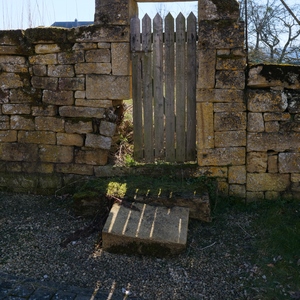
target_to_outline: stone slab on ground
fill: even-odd
[[[179,207],[175,206],[170,208],[140,203],[135,202],[125,206],[118,203],[114,204],[111,210],[102,232],[102,242],[103,250],[118,253],[125,253],[151,255],[160,257],[179,254],[186,249],[189,214],[189,209],[184,207]]]

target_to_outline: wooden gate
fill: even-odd
[[[142,33],[139,17],[131,18],[132,83],[134,142],[134,158],[138,161],[152,162],[158,159],[170,162],[177,162],[194,161],[196,153],[196,47],[196,18],[192,12],[187,19],[180,13],[176,19],[176,33],[174,29],[174,19],[170,13],[166,16],[165,23],[158,13],[153,20],[153,34],[151,30],[151,18],[146,14],[142,20]]]

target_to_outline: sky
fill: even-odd
[[[0,30],[13,29],[25,29],[29,27],[45,26],[49,26],[57,21],[73,21],[76,19],[79,21],[94,21],[95,0],[0,0]],[[193,1],[189,2],[176,2],[172,3],[168,2],[164,3],[138,3],[140,16],[144,16],[147,12],[151,18],[158,12],[161,12],[164,16],[168,12],[172,13],[175,18],[180,11],[187,15],[192,11],[197,12],[197,1]]]

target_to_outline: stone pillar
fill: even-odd
[[[133,0],[95,0],[95,13],[94,22],[95,24],[104,25],[108,24],[109,25],[129,25],[131,17],[138,14],[137,2]]]
[[[246,168],[245,164],[246,146],[246,105],[244,101],[245,75],[246,57],[244,51],[244,24],[239,21],[239,3],[234,0],[223,1],[215,0],[199,0],[199,37],[198,50],[199,66],[197,88],[197,133],[198,163],[205,173],[214,174],[220,178],[219,186],[223,193],[237,196],[246,197]]]

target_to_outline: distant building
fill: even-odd
[[[62,21],[64,22],[56,22],[51,25],[53,27],[59,27],[70,28],[82,26],[86,26],[94,24],[94,22],[90,21],[85,21],[81,22],[76,19],[75,20],[74,22]]]

